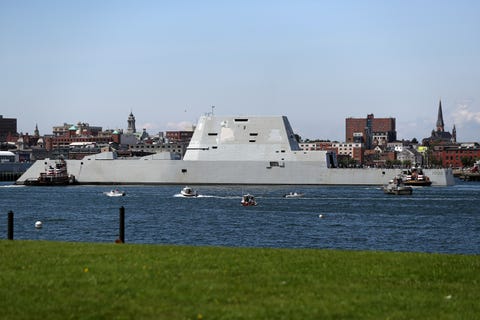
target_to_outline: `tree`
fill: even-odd
[[[393,165],[396,166],[401,166],[402,162],[401,160],[396,159],[394,160],[393,161]]]
[[[476,160],[472,157],[463,156],[460,160],[461,160],[463,168],[464,167],[472,167],[474,165],[475,161]]]
[[[432,155],[430,158],[430,165],[434,167],[442,167],[443,164],[441,158],[438,158]]]
[[[357,161],[349,156],[341,156],[343,157],[339,157],[338,160],[339,167],[354,167],[357,165]]]
[[[404,160],[403,162],[403,166],[407,168],[411,167],[412,165],[412,164],[411,160]]]

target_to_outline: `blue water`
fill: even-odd
[[[121,186],[127,195],[123,197],[108,197],[103,193],[110,189],[104,186],[36,187],[15,186],[8,183],[0,183],[0,239],[7,239],[7,212],[12,210],[14,214],[14,239],[95,242],[114,242],[119,233],[119,207],[125,206],[125,242],[132,243],[198,245],[240,247],[315,248],[476,254],[480,254],[480,183],[457,181],[457,185],[448,187],[431,187],[415,188],[412,196],[385,195],[379,187],[345,186],[292,187],[288,186],[192,186],[202,195],[197,198],[183,198],[176,196],[183,186]],[[259,204],[255,207],[241,207],[240,202],[243,193],[255,194]],[[291,191],[303,192],[306,197],[297,199],[286,199],[281,196]],[[34,225],[37,220],[43,221],[43,229],[35,229]]]

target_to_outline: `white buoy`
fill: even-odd
[[[319,218],[323,218],[323,214],[319,214]]]
[[[42,228],[43,225],[41,221],[36,221],[35,224],[35,228],[39,229]]]

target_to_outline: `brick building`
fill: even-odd
[[[5,142],[8,135],[16,135],[17,133],[17,119],[15,118],[5,118],[4,119],[2,115],[0,115],[0,142]]]
[[[191,139],[193,135],[193,131],[167,131],[165,135],[165,136],[169,142],[174,143],[181,142],[188,143]]]
[[[58,137],[68,135],[76,135],[91,136],[95,136],[99,135],[102,131],[102,127],[98,126],[91,126],[87,123],[78,122],[77,125],[65,123],[60,126],[54,126],[52,132],[54,136]]]
[[[119,140],[118,135],[103,135],[101,136],[68,136],[58,137],[46,136],[44,140],[45,140],[45,148],[47,151],[51,151],[55,149],[63,149],[68,148],[72,145],[79,146],[80,144],[87,145],[107,145],[112,142],[118,142]]]
[[[53,128],[53,135],[45,136],[44,140],[45,142],[45,149],[48,151],[59,149],[67,150],[73,147],[77,148],[82,145],[89,146],[95,145],[96,146],[107,145],[113,142],[118,144],[120,141],[120,136],[118,132],[102,131],[102,127],[95,126],[91,126],[87,123],[79,123],[75,125],[65,123],[61,126],[57,126]],[[92,148],[90,153],[95,152]]]
[[[441,162],[441,167],[449,167],[458,168],[463,167],[462,158],[472,159],[472,161],[480,159],[480,145],[477,143],[473,143],[469,144],[466,143],[462,144],[441,145],[433,147],[432,154],[433,157]]]
[[[369,114],[366,118],[346,118],[346,136],[345,141],[348,143],[363,143],[366,149],[371,149],[378,145],[385,145],[389,142],[396,141],[396,122],[395,118],[375,118],[373,114]]]
[[[373,149],[367,150],[366,150],[364,154],[364,160],[363,164],[367,166],[378,167],[386,167],[388,162],[394,161],[396,158],[396,153],[393,151],[388,151],[382,150],[382,148],[378,146]]]
[[[333,142],[327,141],[311,141],[307,142],[299,142],[299,146],[301,150],[308,151],[315,151],[328,150],[326,151],[332,150],[336,150],[336,149],[332,147]]]
[[[358,164],[362,164],[364,161],[364,151],[363,144],[361,143],[340,143],[336,142],[332,144],[333,151],[334,150],[335,150],[338,156],[347,156],[357,161]]]

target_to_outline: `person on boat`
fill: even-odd
[[[412,174],[411,175],[411,179],[414,180],[418,180],[418,174],[417,170],[413,170]]]
[[[242,205],[247,206],[256,205],[256,202],[254,196],[247,194],[248,195],[244,195],[242,199]]]

